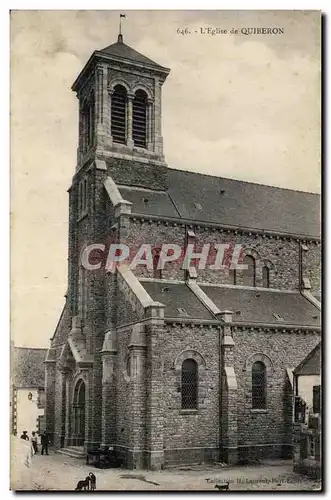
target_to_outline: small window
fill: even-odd
[[[269,278],[270,274],[269,269],[267,266],[264,266],[262,270],[262,274],[263,286],[265,288],[269,288]]]
[[[197,409],[198,405],[198,366],[195,360],[191,359],[186,359],[182,364],[181,392],[182,404],[181,403],[182,409]]]
[[[160,257],[160,250],[156,250],[156,252],[153,256],[153,277],[157,279],[161,279],[162,277],[162,270],[158,268]]]
[[[181,308],[177,308],[177,310],[181,316],[183,316],[188,317],[189,315],[186,310],[187,309]]]
[[[252,409],[266,409],[266,369],[264,363],[258,361],[253,364],[252,369]]]
[[[246,255],[243,260],[243,264],[247,266],[247,268],[243,270],[243,283],[246,287],[247,286],[255,287],[256,271],[256,265],[255,260],[252,256]]]

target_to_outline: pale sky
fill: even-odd
[[[123,20],[124,42],[160,64],[172,69],[163,87],[163,132],[165,156],[169,167],[200,172],[310,192],[320,192],[320,16],[317,11],[125,11],[127,18]],[[11,11],[11,124],[12,298],[12,337],[17,346],[48,347],[62,309],[67,285],[68,197],[67,191],[75,168],[77,141],[77,100],[70,87],[92,52],[115,42],[117,38],[119,14],[115,11]],[[208,27],[226,29],[277,27],[285,29],[283,35],[177,35],[177,28],[193,30]]]

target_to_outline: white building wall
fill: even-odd
[[[24,430],[26,430],[30,438],[32,431],[37,431],[38,416],[44,416],[44,409],[37,408],[38,393],[38,389],[26,388],[18,388],[17,391],[16,416],[17,428],[17,435],[19,438]],[[30,391],[32,394],[32,400],[29,400],[28,395]]]
[[[304,399],[309,409],[313,407],[313,387],[321,384],[321,375],[299,375],[298,378],[298,395],[303,399]]]

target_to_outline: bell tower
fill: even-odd
[[[157,165],[165,165],[161,124],[162,113],[161,108],[161,102],[162,86],[170,70],[156,63],[125,44],[123,40],[123,35],[119,33],[117,42],[103,49],[94,52],[81,72],[72,87],[76,94],[79,101],[79,130],[77,164],[76,173],[87,163],[96,158],[106,160],[112,158],[116,158]]]

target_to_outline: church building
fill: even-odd
[[[170,71],[129,47],[119,34],[117,42],[92,54],[71,88],[78,97],[79,110],[77,163],[69,191],[68,287],[65,305],[49,347],[45,363],[46,409],[46,426],[57,449],[88,451],[103,446],[113,447],[128,468],[162,469],[166,466],[217,461],[232,464],[264,458],[290,457],[292,452],[292,371],[320,341],[320,270],[321,256],[320,227],[320,199],[318,195],[174,169],[165,160],[162,135],[162,88]],[[218,270],[196,264],[184,270],[181,262],[171,261],[159,270],[159,251],[163,244],[175,244],[184,249],[191,243],[196,248],[225,244],[242,246],[241,257],[246,269],[233,269],[228,266]],[[147,243],[153,248],[153,266],[118,265],[113,271],[106,268],[107,248],[113,243],[123,243],[133,250]],[[100,244],[90,257],[95,269],[87,269],[81,258],[87,247]]]

